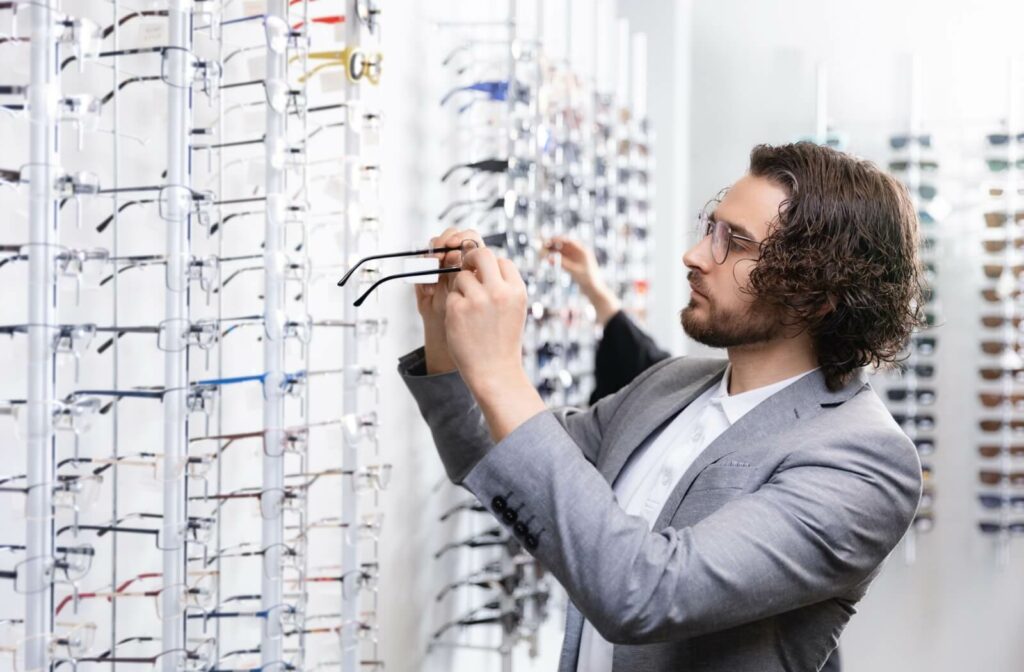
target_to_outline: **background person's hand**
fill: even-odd
[[[556,236],[545,242],[543,253],[552,264],[557,253],[561,258],[561,267],[566,270],[595,308],[597,321],[602,326],[621,309],[621,303],[603,280],[601,269],[592,250],[573,239],[562,236]]]
[[[601,271],[593,251],[583,245],[577,240],[562,236],[555,236],[545,242],[543,255],[548,259],[549,263],[554,263],[556,254],[561,254],[561,265],[581,288],[589,288],[603,283],[601,276]]]
[[[446,301],[449,287],[455,273],[439,274],[436,283],[416,283],[414,287],[417,309],[423,324],[426,361],[428,374],[442,373],[454,370],[456,366],[448,351],[444,325]],[[439,235],[430,239],[428,247],[458,247],[466,240],[474,240],[481,248],[483,244],[482,237],[474,229],[459,230],[451,226]],[[459,251],[429,255],[439,259],[441,267],[457,266],[463,257]]]

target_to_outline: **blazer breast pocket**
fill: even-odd
[[[743,489],[748,483],[753,470],[747,465],[721,464],[711,464],[699,473],[688,492],[725,489]]]

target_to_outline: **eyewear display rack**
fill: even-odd
[[[984,273],[986,284],[981,293],[987,310],[982,316],[982,364],[979,397],[982,407],[979,428],[984,435],[978,449],[980,461],[978,503],[982,514],[978,524],[980,533],[993,537],[1000,564],[1006,566],[1010,561],[1011,539],[1024,531],[1024,520],[1019,512],[1024,501],[1019,492],[1024,480],[1020,459],[1024,452],[1019,442],[1021,402],[1020,386],[1024,376],[1024,360],[1021,356],[1021,267],[1024,260],[1021,250],[1021,220],[1022,167],[1021,144],[1024,134],[1017,121],[1019,106],[1019,61],[1011,57],[1008,69],[1008,108],[1004,128],[987,136],[987,169],[999,178],[995,185],[989,187],[987,196],[991,201],[985,212]]]
[[[653,220],[653,132],[646,114],[646,40],[642,34],[631,35],[627,21],[615,19],[615,3],[603,0],[595,6],[568,0],[554,4],[509,0],[507,18],[474,15],[439,24],[448,40],[442,61],[448,91],[441,99],[454,121],[452,165],[441,170],[450,203],[440,215],[441,227],[473,228],[498,243],[519,268],[527,285],[529,306],[524,339],[524,366],[544,400],[551,406],[586,405],[593,382],[594,353],[598,336],[593,309],[545,244],[555,236],[569,236],[594,249],[607,280],[637,320],[646,316],[650,231]],[[494,525],[491,510],[470,500],[458,503],[441,517],[459,521],[463,539],[440,548],[437,556],[466,569],[439,592],[438,601],[461,599],[453,617],[438,628],[428,647],[494,651],[500,655],[502,670],[511,670],[517,645],[525,644],[530,656],[537,656],[538,634],[548,615],[552,582],[528,554],[532,540],[525,521],[518,521],[519,502],[498,513],[513,526],[513,535]],[[487,595],[460,589],[469,586],[486,587]]]
[[[936,401],[935,354],[936,340],[926,332],[913,335],[906,351],[903,355],[899,375],[890,377],[885,399],[894,417],[914,443],[921,459],[924,484],[921,501],[912,525],[903,542],[905,561],[910,564],[916,560],[918,535],[930,531],[934,525],[934,502],[936,496],[931,458],[937,447],[935,420],[931,411]],[[924,308],[930,324],[935,324],[938,305],[933,287],[938,257],[937,236],[941,217],[939,204],[943,202],[937,188],[938,162],[932,154],[933,137],[922,129],[922,103],[920,62],[915,58],[911,62],[909,123],[906,132],[889,137],[889,144],[894,153],[888,167],[906,186],[920,223],[919,251],[925,271],[925,281],[929,287]]]
[[[0,8],[2,47],[14,54],[0,91],[4,136],[29,159],[0,175],[0,201],[8,213],[0,260],[7,282],[29,290],[4,308],[0,332],[10,336],[2,414],[12,420],[0,495],[9,499],[1,572],[6,608],[0,616],[0,665],[30,672],[149,664],[164,671],[381,668],[376,634],[379,498],[391,475],[377,445],[377,351],[387,323],[368,305],[357,315],[332,282],[345,268],[331,251],[342,249],[354,259],[379,249],[380,8],[375,0],[348,0],[328,6],[306,0],[252,2],[172,0],[138,6],[120,1],[76,3],[68,15],[57,0],[30,0]],[[369,265],[347,291],[357,292],[380,275]]]

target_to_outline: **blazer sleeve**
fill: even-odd
[[[608,483],[576,448],[578,437],[547,410],[531,417],[490,450],[464,478],[464,486],[494,511],[515,509],[514,523],[525,525],[525,538],[504,515],[497,518],[528,542],[524,546],[562,583],[572,601],[605,639],[616,644],[641,644],[677,640],[733,627],[828,599],[850,591],[869,579],[909,527],[920,496],[920,464],[910,439],[887,428],[851,427],[822,438],[830,445],[796,446],[771,479],[755,492],[737,497],[691,527],[651,531],[645,519],[629,515],[619,506]],[[585,421],[583,435],[600,425],[600,417]]]
[[[399,358],[398,373],[412,394],[429,428],[448,476],[454,483],[461,484],[469,472],[494,446],[486,421],[473,396],[457,371],[440,374],[427,374],[424,348],[420,347]],[[592,464],[596,462],[602,439],[612,418],[624,399],[660,367],[652,367],[635,379],[633,383],[585,410],[570,406],[558,407],[545,412],[562,428],[567,439],[562,447]]]
[[[595,387],[589,399],[591,405],[624,387],[639,375],[653,365],[670,357],[669,353],[659,348],[652,338],[633,322],[623,310],[619,310],[606,323],[595,354],[594,372],[595,378]]]

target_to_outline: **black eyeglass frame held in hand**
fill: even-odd
[[[361,259],[352,266],[338,282],[336,286],[344,286],[359,267],[367,262],[382,259],[409,257],[440,253],[455,252],[460,252],[464,255],[479,246],[474,240],[464,240],[459,246],[453,247],[449,246],[429,248],[404,252],[385,253],[369,256]],[[402,278],[444,274],[457,272],[462,270],[462,265],[394,274],[383,277],[375,282],[354,301],[353,305],[358,308],[376,288],[387,281]],[[505,232],[484,235],[483,240],[485,246],[505,246],[509,238],[509,234]]]

